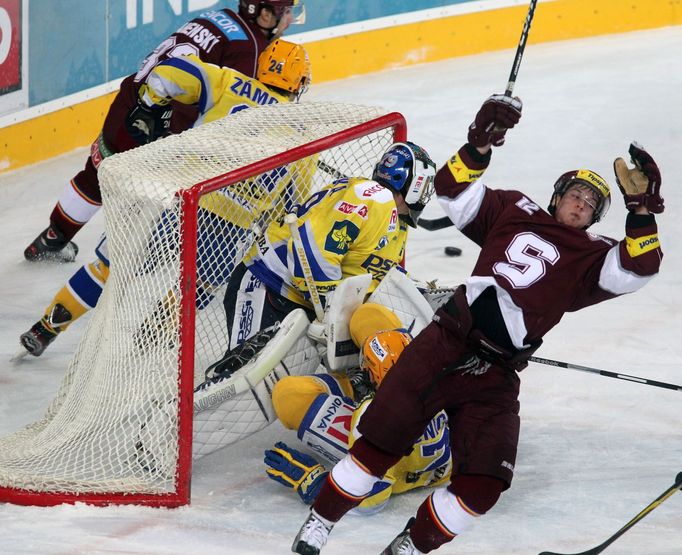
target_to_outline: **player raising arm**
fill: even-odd
[[[358,423],[361,435],[347,455],[331,470],[291,548],[304,555],[318,555],[333,526],[372,491],[373,486],[409,450],[426,425],[441,409],[447,413],[454,466],[449,485],[430,494],[404,529],[388,546],[383,554],[427,554],[470,528],[477,517],[489,511],[512,482],[519,435],[519,372],[545,335],[565,314],[642,288],[658,271],[662,256],[654,213],[663,212],[659,169],[650,155],[634,142],[629,148],[635,168],[630,170],[620,158],[615,163],[616,176],[628,209],[624,239],[618,241],[590,233],[587,229],[606,215],[612,195],[604,179],[590,169],[564,173],[555,184],[547,212],[522,192],[488,189],[480,179],[491,159],[491,146],[502,146],[506,132],[521,118],[521,101],[497,94],[484,102],[469,130],[468,141],[436,174],[436,190],[440,203],[455,225],[482,248],[470,277],[436,313],[431,323],[407,346]]]

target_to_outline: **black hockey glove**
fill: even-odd
[[[375,392],[375,388],[370,379],[368,372],[359,368],[356,368],[347,370],[347,375],[350,381],[353,391],[353,397],[356,402],[359,402],[369,396],[373,396]]]
[[[489,144],[498,147],[504,144],[506,131],[514,126],[520,119],[522,111],[522,101],[518,98],[497,94],[489,97],[483,104],[477,114],[473,123],[469,127],[467,142],[475,147],[483,147]]]
[[[131,137],[140,145],[151,143],[159,138],[169,134],[172,114],[172,109],[170,105],[166,106],[157,106],[149,107],[138,99],[137,106],[130,112],[126,118],[125,123],[126,128]]]
[[[660,195],[661,178],[659,168],[651,156],[637,142],[632,142],[629,148],[629,152],[634,168],[630,169],[622,158],[617,158],[614,162],[614,170],[617,183],[623,195],[626,207],[629,211],[633,211],[639,207],[644,206],[652,213],[657,214],[664,212],[664,200]]]

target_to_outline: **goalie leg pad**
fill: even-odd
[[[383,305],[389,308],[400,318],[403,328],[409,331],[414,337],[431,322],[434,312],[429,303],[422,295],[414,282],[402,272],[395,268],[391,268],[367,301]]]
[[[350,318],[355,311],[363,302],[367,291],[371,283],[372,278],[370,274],[357,275],[342,281],[330,297],[324,319],[326,328],[327,348],[327,367],[331,370],[339,370],[357,366],[359,351],[352,340],[349,326]]]
[[[274,386],[280,379],[288,375],[303,375],[312,373],[320,367],[320,359],[314,344],[306,335],[308,320],[305,310],[299,309],[289,314],[282,322],[276,334],[252,360],[235,372],[221,380],[207,380],[195,389],[194,400],[194,458],[198,458],[235,442],[256,432],[275,420],[276,416],[271,397]]]
[[[235,269],[229,282],[224,301],[230,339],[229,348],[232,349],[245,341],[261,329],[275,322],[265,322],[263,317],[267,291],[263,283],[250,272],[244,265],[240,264]]]

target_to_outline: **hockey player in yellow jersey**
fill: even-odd
[[[360,367],[349,376],[343,373],[285,377],[275,384],[272,396],[275,412],[285,428],[297,431],[297,436],[316,456],[312,456],[289,447],[281,441],[265,452],[266,471],[269,477],[294,490],[307,505],[313,502],[327,474],[324,463],[336,463],[345,456],[358,435],[356,423],[372,400],[373,393],[411,338],[401,327],[397,316],[381,305],[366,303],[356,310],[350,320],[351,334],[356,345],[361,348]],[[401,493],[420,487],[432,487],[447,483],[452,466],[449,444],[447,417],[440,412],[428,425],[411,452],[392,467],[375,487],[372,494],[361,503],[357,510],[362,514],[373,513],[382,509],[392,493]]]
[[[279,39],[272,42],[260,55],[258,61],[257,79],[250,78],[233,69],[206,63],[192,55],[167,59],[155,67],[139,90],[139,103],[129,116],[130,125],[143,134],[146,128],[144,113],[168,104],[173,100],[198,106],[200,114],[195,125],[200,125],[254,106],[295,101],[307,90],[310,82],[310,66],[306,51],[302,46]],[[246,231],[256,217],[280,201],[291,206],[300,200],[289,195],[289,190],[306,191],[305,184],[291,187],[290,171],[272,171],[266,179],[233,186],[229,194],[221,191],[202,197],[200,202],[199,221],[197,306],[200,310],[212,300],[214,289],[225,283],[233,268],[224,257],[216,257],[216,252],[225,250],[225,246],[216,230],[224,230],[226,225],[236,226]],[[95,252],[97,257],[94,261],[79,268],[55,296],[39,321],[20,337],[21,344],[32,355],[39,357],[60,332],[96,305],[109,274],[109,264],[106,239],[102,239]],[[159,223],[155,241],[162,241],[175,236],[177,222],[164,216]],[[168,298],[159,304],[167,305],[173,302],[173,293],[169,292]],[[310,164],[307,159],[298,164]]]
[[[383,155],[374,168],[372,179],[357,177],[339,179],[312,195],[295,209],[296,222],[315,286],[322,299],[345,278],[368,273],[372,275],[370,294],[390,269],[401,264],[404,257],[408,226],[415,227],[421,213],[433,192],[434,163],[423,148],[409,142],[393,144]],[[310,318],[314,316],[302,265],[294,246],[289,226],[281,220],[272,223],[256,241],[231,276],[225,296],[225,306],[231,350],[235,348],[259,331],[272,326],[295,308],[302,307],[308,311]]]

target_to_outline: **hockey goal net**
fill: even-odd
[[[223,302],[226,279],[253,241],[253,224],[263,228],[319,189],[344,176],[371,176],[372,167],[393,140],[405,140],[406,130],[403,116],[376,108],[330,103],[303,103],[253,108],[105,160],[100,169],[111,272],[103,293],[58,390],[42,419],[0,440],[0,501],[22,504],[49,505],[79,501],[94,504],[143,504],[155,506],[177,506],[189,503],[192,453],[192,402],[194,387],[204,379],[204,370],[224,354],[228,341]]]

